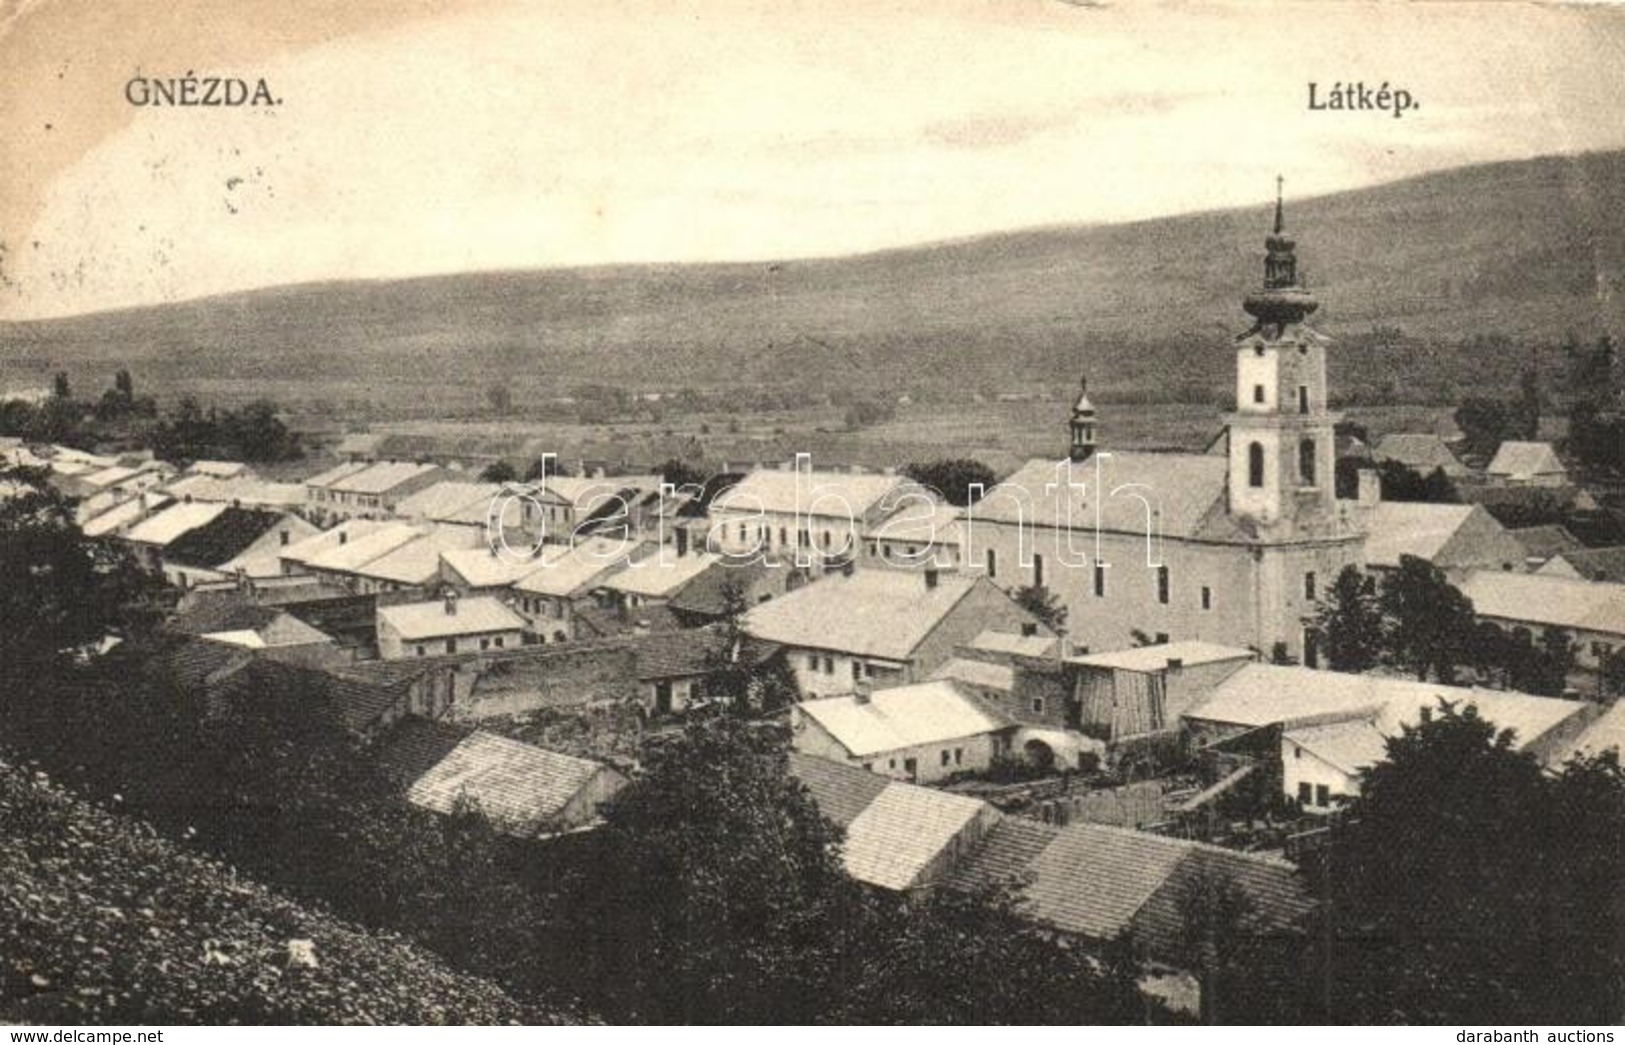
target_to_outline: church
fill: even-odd
[[[1225,433],[1208,454],[1114,451],[1096,444],[1100,419],[1084,385],[1070,417],[1070,451],[1064,460],[1031,460],[965,511],[962,529],[964,567],[980,570],[1004,589],[1043,585],[1067,610],[1066,628],[1075,646],[1100,651],[1132,646],[1138,638],[1154,641],[1203,640],[1287,655],[1313,667],[1318,659],[1311,621],[1319,601],[1345,565],[1364,566],[1364,536],[1356,503],[1335,498],[1335,414],[1328,407],[1326,354],[1329,341],[1306,322],[1319,303],[1297,276],[1296,243],[1286,229],[1279,193],[1272,232],[1267,236],[1263,284],[1242,301],[1254,324],[1235,339],[1235,409],[1225,416]]]

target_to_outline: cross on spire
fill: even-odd
[[[1277,201],[1273,231],[1277,234],[1281,233],[1284,227],[1283,208],[1284,178],[1277,174]]]

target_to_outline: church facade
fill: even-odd
[[[1310,622],[1326,589],[1346,565],[1364,566],[1364,538],[1355,504],[1335,499],[1335,414],[1328,407],[1325,339],[1306,322],[1319,303],[1297,277],[1294,240],[1286,231],[1278,197],[1273,232],[1266,238],[1264,284],[1242,302],[1254,325],[1234,340],[1236,397],[1219,453],[1181,454],[1115,451],[1097,445],[1098,415],[1084,387],[1071,413],[1069,455],[1061,460],[1031,460],[966,511],[963,526],[963,567],[982,571],[1003,588],[1043,585],[1067,608],[1066,628],[1075,646],[1101,651],[1134,645],[1137,639],[1172,641],[1196,639],[1254,648],[1267,657],[1277,650],[1312,666],[1318,658]]]

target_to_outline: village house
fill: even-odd
[[[167,507],[173,503],[171,499],[156,491],[149,491],[131,497],[90,518],[81,520],[81,532],[88,538],[120,537],[127,533],[130,529],[153,513]]]
[[[1513,528],[1508,531],[1523,546],[1525,568],[1530,572],[1535,572],[1559,554],[1570,551],[1583,550],[1585,545],[1563,526],[1553,524]]]
[[[263,507],[289,511],[303,510],[305,502],[304,490],[300,484],[270,482],[250,473],[228,478],[224,478],[203,474],[187,474],[160,487],[165,494],[184,502],[216,502],[242,507]]]
[[[440,553],[440,581],[463,595],[506,593],[513,585],[537,569],[543,555],[530,556],[527,549],[505,551],[500,546],[483,543],[477,546],[454,548]]]
[[[790,590],[792,580],[804,580],[795,571],[778,568],[763,562],[739,562],[723,557],[719,565],[696,576],[669,600],[667,608],[682,627],[694,627],[723,620],[734,610],[770,600]]]
[[[1508,440],[1501,443],[1485,474],[1491,480],[1510,485],[1527,485],[1549,487],[1560,487],[1567,484],[1568,478],[1566,470],[1550,443],[1517,441]]]
[[[1467,478],[1471,473],[1439,435],[1431,433],[1394,433],[1381,437],[1372,453],[1376,460],[1394,462],[1410,469],[1425,478],[1437,470],[1455,482]]]
[[[151,515],[127,529],[122,536],[123,542],[129,546],[137,563],[149,573],[164,574],[165,554],[167,547],[188,532],[210,522],[227,510],[227,505],[215,503],[196,503],[192,504],[174,504]],[[166,577],[173,583],[180,583],[172,578]]]
[[[1014,724],[948,681],[930,681],[872,691],[862,682],[852,695],[802,701],[793,708],[791,720],[794,749],[810,755],[854,765],[879,774],[916,783],[934,783],[959,773],[984,772],[999,758],[1009,755]]]
[[[924,487],[899,475],[853,474],[811,470],[810,460],[803,454],[794,470],[756,470],[713,499],[709,511],[708,549],[736,559],[759,559],[815,572],[831,569],[857,559],[863,554],[862,536],[886,519],[912,505],[915,512],[931,509],[936,504]]]
[[[238,576],[271,577],[281,573],[280,552],[292,544],[318,533],[314,525],[301,517],[288,512],[222,506],[222,510],[200,525],[191,528],[168,543],[163,552],[163,572],[170,583],[183,588],[200,583],[230,579]]]
[[[1251,650],[1197,641],[1184,641],[1067,658],[1065,663],[1073,675],[1079,730],[1104,740],[1115,741],[1178,730],[1184,714],[1228,676],[1258,659]]]
[[[1380,575],[1397,570],[1403,557],[1412,556],[1439,568],[1453,584],[1475,569],[1523,570],[1528,554],[1523,544],[1480,505],[1409,502],[1381,502],[1363,514],[1367,535],[1365,549],[1367,570]]]
[[[866,681],[876,688],[924,681],[953,654],[955,648],[986,630],[1020,631],[1025,627],[1044,632],[1033,616],[985,578],[928,569],[918,572],[858,569],[846,574],[834,574],[749,609],[744,628],[755,637],[784,646],[800,693],[806,698],[853,693],[858,683]]]
[[[1625,545],[1599,548],[1575,548],[1558,552],[1535,572],[1540,575],[1584,580],[1594,582],[1625,584]]]
[[[864,532],[864,565],[909,569],[932,567],[944,570],[957,570],[963,562],[963,540],[959,509],[941,502],[927,504],[917,501],[913,506],[905,507]]]
[[[1625,647],[1625,584],[1596,582],[1542,574],[1509,574],[1492,571],[1471,572],[1460,587],[1472,604],[1477,618],[1514,632],[1521,629],[1537,640],[1553,629],[1567,633],[1575,645],[1576,669],[1593,685],[1601,665],[1615,650]]]
[[[537,532],[547,543],[572,544],[590,536],[625,537],[640,532],[644,520],[658,516],[658,499],[661,477],[650,475],[587,478],[551,475],[534,483],[523,501],[521,524],[528,532]],[[656,495],[654,507],[649,506],[647,497],[651,493]]]
[[[524,619],[497,599],[488,596],[461,600],[453,592],[444,599],[377,607],[377,628],[379,655],[383,660],[517,648],[523,641]]]
[[[479,810],[499,832],[518,838],[534,838],[587,827],[599,820],[599,809],[629,782],[623,774],[600,762],[567,755],[476,729],[406,786],[406,800],[415,806],[443,815],[453,815],[467,802]]]
[[[407,497],[446,478],[444,471],[436,465],[401,462],[382,462],[368,465],[341,464],[305,482],[307,501],[314,518],[324,525],[347,518],[384,519],[395,515],[399,503]]]
[[[1085,389],[1076,400],[1069,423],[1070,451],[1064,460],[1032,460],[964,511],[964,566],[1008,590],[1044,586],[1066,606],[1069,635],[1086,650],[1121,648],[1132,644],[1136,630],[1161,641],[1194,639],[1269,652],[1277,648],[1311,666],[1319,660],[1312,620],[1322,593],[1344,567],[1364,565],[1364,536],[1357,505],[1334,496],[1335,423],[1327,382],[1327,340],[1305,322],[1319,303],[1297,279],[1294,240],[1285,233],[1279,203],[1274,228],[1268,238],[1263,287],[1242,302],[1255,324],[1234,341],[1235,410],[1227,415],[1222,454],[1097,451],[1099,416]]]
[[[513,585],[514,605],[525,618],[528,631],[544,642],[562,642],[578,637],[577,608],[584,602],[590,602],[590,593],[629,561],[635,548],[627,541],[594,539],[577,546],[563,545],[544,550],[540,563]]]
[[[1399,735],[1403,725],[1416,725],[1434,712],[1442,699],[1462,710],[1470,706],[1500,729],[1514,729],[1513,747],[1547,763],[1566,747],[1595,715],[1594,704],[1506,691],[1449,686],[1403,678],[1318,671],[1294,666],[1248,664],[1233,672],[1183,715],[1187,734],[1194,746],[1224,745],[1246,736],[1258,751],[1278,752],[1282,791],[1309,812],[1327,812],[1340,801],[1359,794],[1360,771],[1384,757],[1387,738]]]
[[[252,475],[252,469],[244,462],[212,460],[195,460],[186,469],[187,474],[204,476],[216,479],[232,479]]]
[[[725,560],[722,556],[699,552],[678,556],[668,547],[663,546],[652,554],[638,560],[628,562],[624,568],[609,575],[595,590],[594,595],[602,606],[622,614],[634,614],[648,607],[666,605],[709,570],[726,570]]]

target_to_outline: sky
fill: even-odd
[[[127,0],[0,0],[0,319],[35,318],[162,302],[289,282],[624,262],[763,259],[849,253],[1033,226],[1130,220],[1269,201],[1279,172],[1291,197],[1313,196],[1473,163],[1625,146],[1625,7],[1510,3],[1244,4],[1083,3],[1060,0],[776,0],[552,0],[546,4],[469,0],[185,0],[137,5]],[[266,82],[282,105],[238,108],[134,107],[123,95],[131,76],[178,77],[191,73]],[[1421,106],[1411,113],[1308,111],[1309,82],[1403,86]]]

